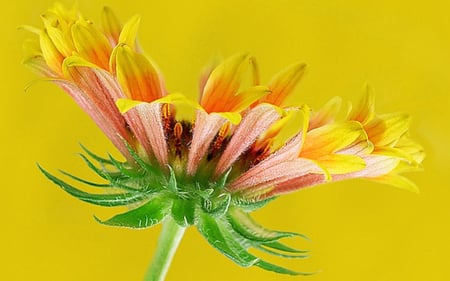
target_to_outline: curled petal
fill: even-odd
[[[374,143],[375,147],[388,146],[392,146],[408,131],[410,120],[410,116],[406,114],[396,113],[394,114],[389,114],[380,116],[375,118],[364,127],[370,140],[370,141]]]
[[[122,26],[117,18],[113,12],[109,7],[104,7],[104,8],[101,15],[101,22],[103,33],[105,34],[109,41],[112,46],[116,46],[119,41],[119,37],[121,32]]]
[[[354,120],[359,122],[363,125],[365,125],[373,119],[375,115],[375,107],[374,103],[375,97],[373,91],[368,84],[367,86],[366,84],[366,90],[365,94],[363,98],[358,106],[352,109],[348,117],[349,120]]]

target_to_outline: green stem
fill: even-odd
[[[145,276],[144,281],[163,281],[166,275],[178,246],[184,234],[185,228],[180,226],[169,216],[164,220],[162,230],[159,237],[157,246],[156,250],[154,254],[153,260],[148,269]]]

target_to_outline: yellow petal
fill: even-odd
[[[344,174],[362,170],[367,166],[364,160],[358,156],[342,154],[329,154],[314,160],[317,162],[325,169],[331,174]]]
[[[339,97],[334,97],[323,106],[320,110],[313,114],[313,115],[310,120],[309,129],[311,130],[315,128],[323,126],[334,121],[341,107],[342,101],[343,100]]]
[[[121,45],[116,48],[116,70],[117,78],[124,92],[130,99],[151,102],[163,96],[162,84],[155,68],[145,57],[145,56],[134,51],[128,45]]]
[[[365,94],[359,105],[353,109],[351,111],[348,117],[349,120],[354,120],[359,122],[364,125],[365,125],[374,118],[375,115],[374,102],[375,97],[373,91],[369,85],[366,85],[366,89]]]
[[[125,24],[120,34],[119,39],[119,43],[128,45],[128,46],[134,50],[136,49],[136,43],[138,30],[141,18],[139,15],[135,15],[126,23]]]
[[[265,102],[273,104],[279,106],[285,106],[286,99],[294,90],[300,80],[303,76],[306,68],[306,64],[302,63],[297,63],[280,72],[273,78],[269,84],[269,88],[271,91],[271,93],[262,99],[261,102]]]
[[[101,22],[102,30],[106,36],[110,41],[112,45],[116,45],[119,41],[119,37],[121,32],[122,26],[121,24],[113,12],[109,7],[104,7],[104,8],[101,15]]]
[[[118,99],[116,102],[116,104],[120,112],[120,113],[124,114],[125,113],[131,109],[141,104],[145,103],[145,102],[128,99]]]
[[[42,54],[48,66],[54,71],[58,73],[62,72],[61,71],[61,66],[64,59],[64,56],[58,51],[50,38],[45,30],[42,30],[40,34],[40,45],[42,52]]]
[[[419,193],[419,189],[415,183],[405,177],[398,175],[393,174],[389,174],[381,177],[375,178],[367,178],[373,181],[381,183],[390,185],[398,188],[416,193]]]
[[[112,50],[110,44],[105,36],[90,23],[80,21],[71,26],[71,28],[74,45],[80,56],[97,65],[106,70],[109,68],[109,61]]]
[[[271,92],[269,90],[266,86],[255,86],[248,89],[238,92],[234,98],[227,104],[228,110],[226,111],[235,112],[240,112],[246,109],[247,108],[256,101]]]
[[[339,122],[326,125],[312,130],[307,133],[306,138],[301,151],[300,156],[306,158],[315,159],[321,156],[330,154],[343,149],[350,145],[359,139],[364,135],[364,131],[359,122],[353,121],[347,121],[345,122]]]
[[[375,146],[391,146],[395,144],[407,131],[409,127],[410,119],[409,115],[403,114],[395,113],[377,117],[371,121],[364,127],[370,140],[374,143]]]
[[[70,26],[68,23],[52,14],[47,13],[42,15],[43,23],[44,21],[45,29],[50,39],[53,43],[57,50],[65,57],[71,56],[75,48],[71,36]]]

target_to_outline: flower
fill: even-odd
[[[125,161],[100,157],[83,147],[87,155],[81,157],[97,175],[104,179],[107,183],[95,183],[64,173],[75,181],[102,189],[104,193],[89,193],[76,188],[39,167],[48,178],[70,194],[86,202],[107,207],[128,206],[130,210],[106,220],[96,219],[106,225],[136,228],[146,228],[166,220],[172,220],[181,227],[195,226],[210,244],[238,264],[245,267],[255,265],[264,269],[286,274],[303,274],[267,262],[248,252],[252,248],[283,257],[306,258],[306,253],[289,247],[278,240],[300,234],[264,229],[249,216],[250,212],[260,208],[281,194],[289,193],[305,187],[352,178],[364,178],[385,183],[408,190],[417,191],[416,185],[399,174],[406,171],[418,170],[424,157],[423,149],[408,136],[409,118],[406,114],[377,115],[374,111],[374,97],[369,87],[360,105],[350,110],[345,118],[337,118],[341,105],[341,98],[334,98],[318,111],[313,111],[305,104],[289,104],[287,99],[303,76],[305,65],[300,63],[292,65],[275,76],[266,86],[260,85],[255,58],[246,53],[237,54],[205,72],[200,82],[200,98],[197,102],[182,94],[169,92],[166,88],[160,71],[142,52],[136,41],[139,17],[135,16],[122,26],[109,8],[104,9],[100,27],[80,15],[76,8],[68,9],[58,3],[42,15],[44,29],[26,28],[37,34],[39,47],[28,49],[29,56],[24,63],[65,90],[92,119],[125,157]],[[251,83],[246,83],[244,78],[247,74],[253,78]]]

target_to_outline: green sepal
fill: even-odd
[[[273,197],[271,198],[265,199],[260,201],[254,200],[245,200],[238,198],[233,200],[234,205],[238,206],[238,207],[247,212],[252,212],[261,208],[265,206],[269,203],[277,198],[278,197]]]
[[[83,179],[73,175],[69,173],[62,170],[59,170],[59,172],[60,172],[66,176],[67,176],[75,180],[84,184],[96,187],[101,187],[105,188],[112,187],[111,184],[102,184],[89,181]]]
[[[87,153],[87,155],[93,159],[101,164],[106,165],[113,165],[109,159],[106,159],[97,155],[89,150],[82,144],[80,143],[81,148]]]
[[[275,231],[267,229],[263,227],[257,223],[245,212],[238,208],[230,208],[229,212],[227,217],[230,224],[235,231],[244,237],[252,241],[266,242],[271,241],[276,241],[282,238],[296,236],[303,236],[303,235],[291,232],[287,232]]]
[[[65,191],[71,195],[83,201],[96,205],[112,207],[115,206],[122,206],[127,205],[145,200],[149,195],[145,193],[129,193],[107,194],[93,194],[82,191],[78,189],[63,181],[49,173],[45,170],[38,164],[37,165],[38,167],[43,174],[50,180],[54,183],[59,186]]]
[[[217,183],[216,187],[221,190],[222,189],[224,188],[227,182],[227,181],[232,169],[230,167],[219,179],[217,182]]]
[[[159,196],[151,199],[146,203],[141,206],[124,213],[115,216],[107,220],[103,221],[94,216],[95,219],[100,223],[105,225],[139,229],[143,228],[147,228],[157,224],[161,222],[166,216],[169,212],[170,208],[170,201],[167,197]]]
[[[204,212],[199,215],[198,230],[210,244],[212,246],[218,250],[223,254],[239,265],[243,267],[249,267],[253,265],[259,261],[259,259],[247,252],[245,248],[240,245],[228,230],[224,228],[223,222],[220,224],[212,217]]]
[[[306,276],[316,274],[314,273],[298,272],[290,270],[286,268],[267,262],[263,260],[259,260],[255,265],[266,270],[271,271],[278,273],[290,275],[301,275]]]
[[[228,193],[224,193],[216,199],[221,199],[221,200],[217,205],[215,208],[210,207],[208,210],[206,202],[212,202],[210,201],[206,201],[205,199],[202,205],[202,209],[210,215],[216,218],[222,217],[222,216],[228,212],[231,202],[231,195]],[[212,203],[210,203],[210,206],[212,206]]]
[[[304,259],[309,257],[308,255],[304,254],[288,254],[282,253],[268,249],[268,248],[257,245],[254,246],[254,247],[259,250],[270,254],[272,255],[281,257],[286,258],[291,258]],[[304,253],[309,252],[307,251],[301,251]]]
[[[172,216],[176,223],[179,225],[184,227],[195,224],[196,218],[196,202],[192,200],[187,200],[179,198],[173,201],[172,210]]]
[[[112,157],[112,155],[108,154],[110,160],[112,164],[120,173],[121,174],[130,178],[135,178],[143,176],[143,172],[135,169],[130,169],[125,167],[126,163],[121,162]]]
[[[261,243],[261,245],[274,249],[290,253],[306,253],[310,251],[305,250],[298,250],[288,246],[278,241],[269,241],[271,242],[267,242]]]
[[[176,176],[173,170],[170,166],[168,166],[170,174],[169,180],[167,185],[167,189],[172,192],[176,194],[178,191]]]
[[[152,173],[160,175],[161,173],[160,169],[156,168],[153,167],[144,161],[135,151],[128,142],[124,139],[122,139],[126,148],[136,163],[138,165],[145,170],[151,173]]]

